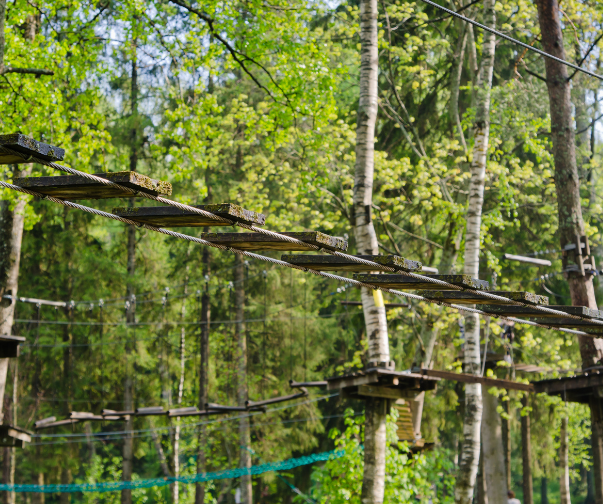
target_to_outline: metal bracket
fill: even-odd
[[[588,237],[584,235],[576,238],[575,243],[571,243],[564,246],[562,252],[563,273],[566,280],[569,276],[570,272],[577,272],[582,276],[593,275],[596,268],[595,258],[591,254]]]

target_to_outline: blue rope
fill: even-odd
[[[223,479],[239,478],[244,475],[256,476],[267,472],[287,470],[321,461],[342,457],[346,453],[342,450],[335,450],[286,460],[274,463],[267,463],[253,466],[249,468],[238,468],[178,477],[169,477],[131,481],[106,482],[100,483],[68,484],[41,485],[27,484],[0,484],[0,491],[21,492],[50,493],[97,492],[119,491],[123,489],[131,489],[161,487],[177,482],[188,484]]]

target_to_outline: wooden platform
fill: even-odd
[[[29,163],[34,162],[27,159],[31,155],[47,161],[59,161],[64,160],[65,150],[61,148],[41,142],[22,134],[16,133],[17,134],[0,135],[0,145],[11,149],[20,153],[24,154],[26,158],[17,155],[0,152],[0,164],[16,164]]]
[[[318,232],[283,232],[282,234],[302,241],[308,244],[308,245],[291,243],[269,236],[258,233],[202,233],[197,237],[218,244],[243,250],[252,251],[272,250],[283,251],[311,251],[316,250],[310,246],[313,245],[323,248],[339,251],[345,251],[348,245],[347,241],[341,238],[334,237]]]
[[[355,272],[366,271],[374,271],[374,267],[362,264],[356,263],[348,259],[327,255],[283,255],[280,259],[286,262],[311,269],[321,271],[351,271]],[[420,272],[422,267],[420,262],[410,260],[394,255],[357,255],[357,257],[399,270],[415,272]]]
[[[413,399],[422,391],[434,389],[439,379],[414,373],[392,371],[380,368],[372,368],[343,376],[330,377],[327,381],[327,390],[340,390],[343,396],[360,399],[375,397],[394,400],[403,399]]]
[[[0,335],[0,358],[14,358],[19,356],[19,345],[26,340],[22,337],[5,335]]]
[[[426,369],[417,369],[416,372],[421,375],[436,378],[466,383],[479,383],[487,387],[495,387],[510,390],[518,390],[530,392],[534,392],[534,386],[531,384],[527,384],[514,381],[501,379],[477,376],[477,375],[447,371]]]
[[[31,442],[32,433],[28,431],[18,427],[9,425],[0,425],[0,446],[9,447],[23,447],[25,443]]]
[[[528,292],[516,292],[502,291],[490,292],[493,294],[508,298],[508,302],[493,300],[479,295],[469,291],[433,291],[428,290],[424,291],[419,291],[418,294],[430,299],[449,303],[460,304],[485,304],[492,305],[513,306],[512,301],[519,301],[535,305],[548,305],[548,297],[538,295]]]
[[[155,207],[122,207],[111,210],[113,214],[139,222],[163,228],[178,227],[228,226],[228,224],[214,220],[192,212],[169,206],[159,206]],[[238,205],[229,203],[195,206],[195,208],[208,211],[221,217],[251,225],[264,225],[266,218],[264,214],[245,209]]]
[[[535,317],[551,319],[552,318],[564,319],[564,315],[558,315],[547,313],[527,307],[515,306],[507,306],[488,304],[480,307],[484,311],[503,316],[508,316],[534,318]],[[568,314],[581,316],[592,319],[603,319],[603,314],[601,311],[581,306],[551,305],[544,307],[555,310],[560,311]]]
[[[354,279],[364,282],[388,288],[402,290],[422,290],[441,291],[448,290],[448,288],[414,278],[403,275],[391,274],[363,274],[361,275],[354,275]],[[472,278],[468,275],[424,275],[425,277],[432,278],[450,283],[458,286],[487,291],[489,290],[489,282]]]
[[[603,370],[597,369],[574,376],[564,377],[540,381],[532,382],[535,392],[540,393],[546,393],[553,396],[558,396],[569,402],[588,403],[592,394],[603,398]]]
[[[69,176],[34,177],[18,178],[14,180],[14,184],[43,194],[69,200],[119,198],[132,198],[136,195],[101,184],[80,176],[68,175]],[[170,183],[153,179],[137,172],[127,172],[100,173],[95,175],[138,191],[154,195],[170,195],[173,190]]]

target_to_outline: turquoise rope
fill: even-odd
[[[132,489],[158,487],[166,486],[176,482],[188,484],[223,479],[239,478],[244,475],[256,476],[267,472],[287,470],[314,463],[344,456],[345,452],[341,450],[335,450],[286,460],[274,463],[267,463],[253,466],[249,468],[238,468],[206,473],[202,473],[190,476],[158,478],[124,482],[125,481],[96,483],[40,485],[28,484],[0,484],[0,491],[21,492],[50,493],[97,492],[104,492],[119,491],[123,489]]]

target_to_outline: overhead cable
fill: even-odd
[[[425,3],[443,11],[457,18],[474,25],[499,37],[521,46],[522,47],[537,53],[543,56],[558,62],[597,79],[603,80],[603,76],[594,73],[581,67],[547,53],[528,44],[522,42],[494,29],[473,20],[462,15],[455,11],[446,8],[430,0],[421,0]]]

